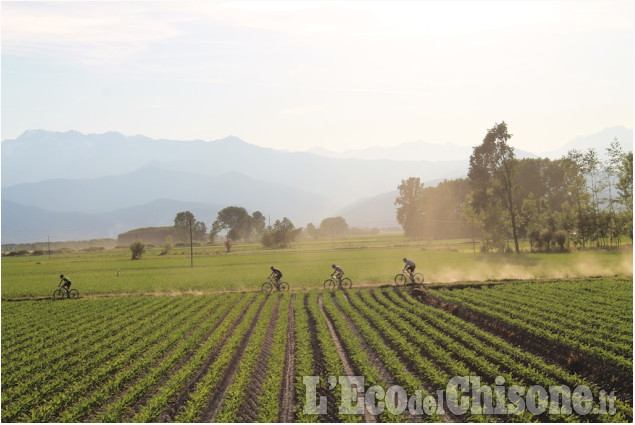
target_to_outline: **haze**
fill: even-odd
[[[534,152],[550,151],[576,137],[618,125],[633,128],[633,2],[582,1],[442,2],[153,2],[139,2],[2,2],[2,140],[12,139],[31,129],[101,133],[112,131],[161,139],[190,140],[216,140],[232,134],[257,145],[279,149],[306,150],[316,146],[336,151],[419,141],[475,146],[494,123],[504,120],[509,126],[512,146]]]

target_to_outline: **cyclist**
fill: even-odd
[[[412,280],[415,272],[415,268],[416,266],[414,262],[404,257],[402,262],[406,263],[403,270],[408,273],[411,280]]]
[[[271,274],[269,277],[270,279],[273,278],[276,284],[276,286],[279,286],[279,282],[282,276],[282,272],[274,267],[275,266],[271,266],[272,273]]]
[[[63,288],[65,291],[67,296],[69,296],[69,289],[71,285],[71,280],[67,277],[62,274],[61,273],[60,278],[61,280],[59,285],[57,286]]]
[[[341,286],[342,278],[342,277],[344,273],[341,267],[337,266],[336,264],[332,264],[332,269],[333,267],[334,271],[331,276],[331,278],[337,277],[339,283]]]

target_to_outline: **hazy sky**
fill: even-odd
[[[507,122],[513,146],[535,152],[551,150],[580,135],[589,135],[616,124],[633,128],[633,1],[418,1],[396,2],[367,1],[195,2],[2,2],[2,140],[15,138],[28,129],[98,133],[110,131],[181,140],[215,140],[232,134],[256,145],[300,151],[316,146],[338,151],[379,145],[388,146],[418,140],[474,146],[481,142],[488,128],[503,120]]]

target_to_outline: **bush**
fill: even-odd
[[[172,236],[168,235],[165,240],[164,244],[162,246],[162,250],[159,255],[164,255],[169,254],[173,247],[173,240]]]
[[[549,229],[544,229],[540,231],[540,237],[539,235],[540,240],[546,248],[547,251],[551,251],[550,250],[551,243],[554,237],[554,233]]]
[[[137,240],[137,241],[133,242],[129,247],[132,253],[132,258],[130,259],[134,260],[141,259],[142,256],[145,252],[146,247],[145,246],[142,242]]]

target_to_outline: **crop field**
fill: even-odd
[[[284,280],[290,283],[291,290],[318,289],[331,272],[331,263],[339,264],[353,281],[354,288],[392,284],[394,276],[403,268],[402,257],[409,257],[417,263],[417,271],[423,272],[426,282],[442,283],[510,279],[536,279],[555,278],[566,279],[593,276],[633,276],[633,248],[605,251],[578,251],[562,254],[528,253],[521,255],[498,255],[474,253],[472,244],[468,241],[409,242],[401,235],[390,234],[330,240],[304,240],[288,250],[267,250],[258,245],[235,245],[230,254],[220,247],[196,247],[191,258],[189,249],[183,248],[174,249],[169,255],[159,255],[160,249],[150,249],[141,260],[130,261],[130,250],[112,250],[100,252],[74,252],[62,254],[2,258],[2,299],[39,299],[51,297],[62,273],[69,276],[82,297],[118,294],[132,294],[201,293],[258,290],[269,274],[271,265],[278,267],[284,274]]]
[[[632,422],[633,366],[633,278],[605,277],[409,287],[370,287],[346,291],[302,290],[266,295],[255,291],[155,296],[82,297],[76,301],[2,301],[2,422],[308,422],[551,421]]]

